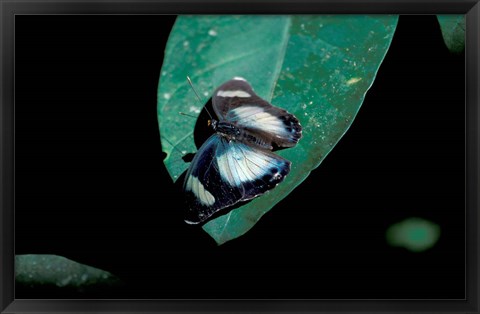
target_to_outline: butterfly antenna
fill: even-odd
[[[187,76],[187,79],[192,89],[201,105],[203,106],[204,102],[205,103],[198,94],[193,85],[191,80],[189,76]],[[213,119],[212,116],[206,107],[204,107],[206,111],[210,118],[211,119]]]
[[[179,114],[190,117],[194,118],[198,118],[196,116],[188,114],[183,112],[179,112]]]

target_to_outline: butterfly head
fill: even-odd
[[[217,128],[217,123],[219,122],[213,119],[209,119],[207,122],[207,125],[213,129],[214,130],[218,129]]]

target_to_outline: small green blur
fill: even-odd
[[[440,237],[440,228],[437,224],[421,218],[409,218],[393,225],[388,228],[386,232],[386,241],[392,246],[405,248],[412,252],[422,252],[434,246]]]

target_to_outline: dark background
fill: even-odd
[[[126,286],[116,292],[102,291],[85,295],[56,290],[17,289],[16,298],[95,297],[144,298],[391,298],[464,298],[464,218],[464,56],[450,53],[444,45],[436,16],[401,16],[393,41],[375,81],[350,129],[323,162],[300,186],[262,218],[246,235],[218,247],[200,228],[183,223],[182,194],[171,181],[164,167],[156,114],[156,93],[165,44],[175,17],[158,15],[130,16],[17,16],[15,27],[15,175],[16,207],[15,216],[16,254],[57,254],[113,273],[126,282]],[[401,248],[392,248],[385,242],[385,231],[390,225],[413,216],[428,219],[441,226],[441,238],[435,247],[422,253],[413,253]]]

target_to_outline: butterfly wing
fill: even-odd
[[[184,188],[187,204],[186,223],[195,224],[204,221],[217,212],[224,208],[229,207],[239,202],[251,199],[273,188],[284,179],[290,170],[290,162],[283,158],[269,151],[251,147],[238,141],[229,140],[218,134],[214,134],[203,144],[196,154],[185,177]]]
[[[256,135],[258,137],[262,138],[265,142],[278,147],[294,147],[302,136],[302,128],[297,118],[285,110],[272,105],[257,95],[247,81],[242,78],[236,77],[220,86],[214,93],[212,101],[214,110],[220,120],[225,120],[236,125],[238,127]]]

